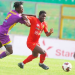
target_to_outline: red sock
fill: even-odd
[[[40,57],[40,63],[43,63],[45,59],[46,55],[46,52],[45,54],[41,54]]]
[[[32,55],[28,56],[23,62],[25,64],[31,61],[35,58],[38,58],[36,57],[35,57]]]

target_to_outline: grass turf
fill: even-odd
[[[39,58],[37,58],[32,61],[28,63],[24,66],[24,69],[20,69],[17,65],[18,63],[23,61],[26,57],[27,56],[19,56],[15,55],[11,55],[7,57],[6,58],[0,59],[0,75],[75,75],[75,61],[69,60],[55,59],[46,58],[45,62],[43,62],[51,68],[49,70],[45,70],[38,66],[39,60]],[[62,64],[65,62],[70,62],[72,65],[72,70],[70,72],[66,72],[62,70]]]

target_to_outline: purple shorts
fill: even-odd
[[[11,41],[9,37],[9,35],[6,35],[0,34],[0,42],[2,43],[2,47],[3,46],[10,43]]]

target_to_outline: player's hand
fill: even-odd
[[[75,51],[73,56],[74,58],[75,60]]]
[[[53,32],[53,28],[51,28],[50,31],[51,35]]]

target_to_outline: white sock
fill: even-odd
[[[24,65],[23,61],[22,64],[23,65]]]
[[[44,63],[39,63],[41,65]]]

